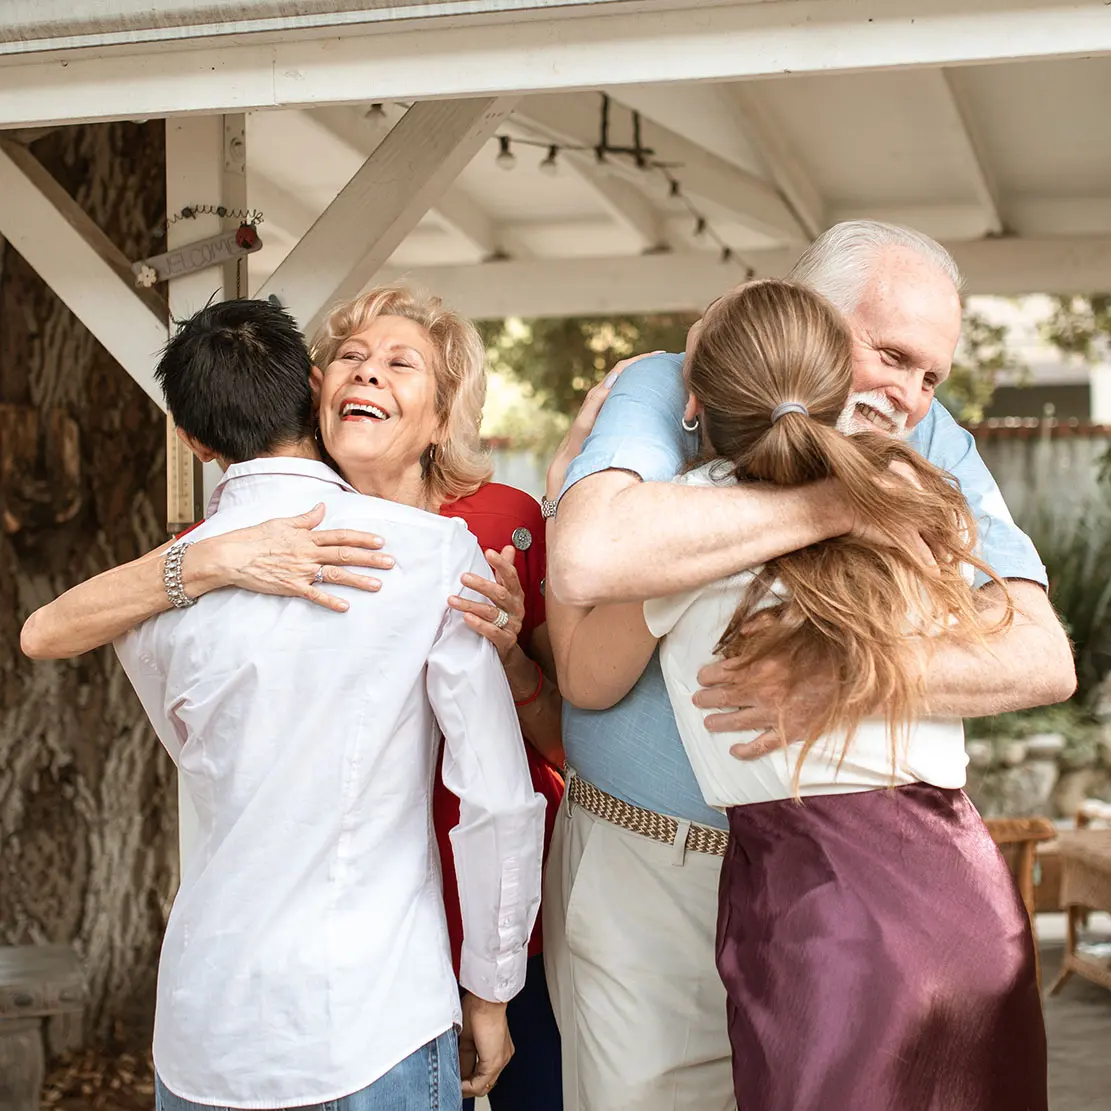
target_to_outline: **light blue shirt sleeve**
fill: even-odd
[[[627,368],[614,385],[581,452],[568,469],[561,495],[578,481],[605,470],[618,469],[635,473],[644,481],[671,481],[697,449],[697,435],[683,431],[682,420],[687,394],[682,375],[683,355],[664,354],[647,357]]]
[[[934,401],[926,416],[913,431],[908,442],[936,466],[952,475],[958,482],[976,521],[981,558],[1003,579],[1024,579],[1047,586],[1048,580],[1045,568],[1031,540],[1014,522],[997,484],[979,455],[972,435],[960,426],[940,402]],[[976,571],[976,587],[991,581],[981,571]]]

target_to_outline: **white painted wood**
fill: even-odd
[[[475,198],[455,187],[443,195],[431,209],[447,228],[464,238],[483,259],[500,254],[505,250],[502,235],[491,214],[484,210]]]
[[[738,110],[738,125],[745,130],[783,196],[810,237],[816,237],[827,226],[825,201],[797,152],[783,135],[782,129],[772,117],[757,82],[739,82],[731,85],[728,90]]]
[[[641,130],[643,143],[654,152],[653,159],[676,165],[673,172],[687,194],[719,206],[752,229],[770,237],[773,241],[804,242],[808,236],[772,185],[722,159],[676,133],[649,120],[643,120]],[[525,99],[515,116],[522,124],[557,141],[591,147],[598,143],[601,98],[597,93],[559,94]],[[666,195],[666,180],[658,175],[647,176],[628,159],[614,156],[607,162],[611,169],[643,185],[653,183]],[[631,125],[628,111],[616,104],[611,111],[611,143],[628,146]]]
[[[152,373],[156,355],[166,340],[165,313],[154,296],[136,289],[128,260],[34,158],[28,149],[0,138],[0,233],[24,258],[157,405],[165,407]]]
[[[560,157],[560,162],[565,163],[593,190],[604,209],[623,227],[633,235],[639,251],[659,249],[668,245],[668,236],[662,215],[635,183],[599,167],[593,155],[566,151]]]
[[[510,316],[562,316],[698,310],[745,277],[741,266],[723,263],[710,253],[677,253],[623,258],[507,261],[476,266],[417,268],[402,275],[389,272],[383,276],[412,278],[440,294],[449,305],[476,319]],[[1104,286],[1111,271],[1111,236],[1066,240],[1026,240],[1006,238],[947,244],[964,274],[968,293],[1015,295],[1047,291],[1084,293]],[[745,258],[764,276],[785,275],[798,255],[794,249],[750,253]]]
[[[502,253],[505,248],[503,238],[491,215],[483,210],[474,198],[456,189],[450,189],[428,209],[443,225],[466,240],[481,259]],[[369,158],[376,150],[390,130],[393,107],[386,113],[386,118],[379,126],[369,122],[362,107],[330,106],[304,114],[312,124],[323,128],[365,158]]]
[[[759,178],[767,179],[767,166],[758,149],[751,141],[738,111],[730,86],[706,83],[615,85],[606,90],[613,99],[662,126]]]
[[[436,97],[467,97],[652,82],[723,80],[910,66],[936,66],[1051,57],[1080,57],[1111,53],[1111,23],[1103,0],[767,0],[630,12],[600,4],[591,9],[553,8],[532,19],[510,12],[481,21],[419,21],[392,24],[368,40],[363,34],[307,33],[264,42],[249,35],[209,41],[203,49],[137,47],[80,54],[49,52],[0,68],[0,127],[126,118]]]
[[[194,117],[169,120],[166,124],[166,189],[168,214],[178,213],[185,205],[224,205],[231,209],[246,208],[246,149],[243,117]],[[184,320],[213,299],[222,300],[235,295],[234,263],[230,268],[215,268],[172,279],[167,285],[171,319]],[[236,224],[237,220],[207,215],[172,223],[167,230],[167,246],[172,249]],[[214,462],[195,470],[191,455],[175,440],[168,440],[168,452],[177,453],[174,462],[200,483],[200,507],[202,512],[222,472]],[[198,825],[195,809],[179,778],[179,852],[183,869],[187,865],[197,841]],[[244,135],[241,160],[230,157],[228,138]]]
[[[359,293],[512,109],[513,98],[481,98],[469,101],[422,103],[412,107],[258,292],[260,298],[274,294],[310,334],[329,303]]]
[[[987,233],[994,235],[1000,235],[1005,229],[995,178],[987,162],[980,136],[980,130],[966,96],[961,91],[958,74],[942,69],[927,71],[936,88],[939,107],[942,113],[942,125],[946,132],[953,137],[965,164],[968,180],[985,212]]]

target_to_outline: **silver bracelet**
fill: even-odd
[[[186,608],[195,604],[197,599],[187,595],[182,582],[182,567],[184,555],[191,542],[182,538],[173,543],[167,551],[164,559],[163,578],[166,594],[175,608]]]

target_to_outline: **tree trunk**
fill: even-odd
[[[32,663],[19,653],[19,627],[30,612],[80,580],[141,554],[165,539],[164,418],[150,400],[10,246],[4,249],[0,279],[0,794],[0,943],[72,943],[85,963],[92,1002],[86,1030],[96,1041],[145,1039],[150,1033],[157,957],[166,913],[177,883],[175,778],[172,769],[110,647],[70,661]],[[135,260],[161,249],[153,231],[165,217],[163,126],[160,122],[62,127],[34,142],[33,152],[124,253]]]

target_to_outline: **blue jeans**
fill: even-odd
[[[561,1043],[547,988],[542,954],[529,958],[525,984],[521,992],[508,1003],[507,1014],[509,1030],[515,1046],[514,1056],[501,1074],[488,1096],[492,1111],[562,1111]],[[465,1111],[473,1111],[474,1100],[466,1100],[463,1105]]]
[[[457,1035],[455,1029],[450,1029],[403,1060],[387,1073],[368,1086],[350,1095],[324,1103],[290,1110],[295,1111],[460,1111],[462,1106]],[[228,1109],[196,1104],[175,1095],[156,1076],[156,1111],[228,1111]]]

